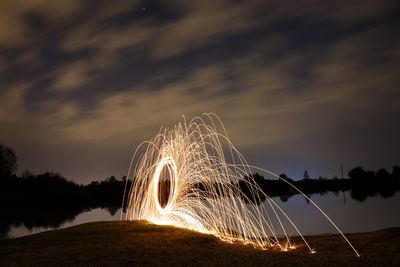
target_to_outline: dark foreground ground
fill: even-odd
[[[158,266],[208,266],[212,265],[237,266],[361,266],[400,266],[400,228],[393,228],[370,233],[354,234],[349,234],[348,238],[358,250],[361,255],[359,259],[340,236],[316,236],[307,238],[312,248],[316,249],[318,253],[310,254],[303,243],[297,238],[292,239],[298,248],[288,252],[283,252],[276,250],[262,250],[236,243],[232,244],[226,243],[212,236],[174,227],[149,224],[145,222],[100,222],[84,224],[64,229],[45,232],[20,238],[0,241],[0,266],[30,266],[34,265],[63,266],[110,265],[114,266],[145,265]]]

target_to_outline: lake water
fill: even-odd
[[[387,198],[383,198],[380,196],[369,197],[363,202],[355,200],[350,197],[350,191],[335,193],[330,192],[323,195],[317,194],[311,195],[311,199],[317,203],[337,225],[344,233],[368,232],[391,227],[400,227],[400,214],[398,210],[400,202],[400,194],[398,191],[393,197]],[[294,195],[284,202],[279,198],[272,198],[289,216],[304,235],[312,235],[337,233],[336,229],[327,220],[316,208],[306,202],[305,198],[300,195]],[[7,238],[14,238],[37,233],[49,230],[64,228],[83,223],[97,221],[114,221],[119,220],[121,209],[115,213],[105,209],[97,208],[82,213],[56,227],[33,227],[29,229],[23,225],[11,225],[7,234]],[[289,229],[289,234],[293,235],[297,235],[294,229]]]
[[[42,232],[50,230],[65,228],[84,223],[98,221],[115,221],[120,219],[120,213],[121,209],[112,216],[109,211],[105,209],[100,208],[96,208],[89,211],[82,212],[74,218],[65,222],[58,227],[34,227],[30,229],[23,225],[15,226],[11,226],[6,238],[15,238],[33,234]]]
[[[383,198],[380,196],[369,197],[363,202],[355,200],[350,197],[350,191],[335,194],[330,192],[322,196],[318,193],[311,196],[312,200],[317,203],[320,207],[334,222],[344,233],[352,233],[373,231],[393,227],[400,227],[400,214],[398,210],[400,202],[400,194],[398,191],[393,197],[387,198]],[[277,202],[293,220],[302,233],[306,235],[312,235],[338,233],[331,223],[312,205],[307,203],[304,197],[298,195],[294,195],[286,202],[281,202],[278,198]]]

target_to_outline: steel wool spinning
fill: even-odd
[[[192,119],[188,124],[185,120],[170,130],[164,129],[150,141],[143,142],[137,149],[132,158],[128,175],[130,188],[126,188],[127,198],[126,205],[126,220],[146,220],[158,224],[172,225],[212,234],[227,242],[239,241],[262,248],[277,247],[283,250],[293,249],[294,245],[290,241],[287,228],[289,227],[301,237],[311,253],[315,252],[310,246],[290,217],[278,206],[276,202],[262,191],[251,174],[253,170],[262,171],[273,178],[283,179],[268,171],[250,166],[231,142],[220,119],[214,114],[208,113]],[[332,224],[344,238],[358,256],[359,254],[331,219],[310,199],[288,181],[284,180],[307,198]]]

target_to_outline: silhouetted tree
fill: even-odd
[[[285,180],[286,180],[286,181],[290,179],[285,173],[283,173],[278,176],[280,177]]]
[[[308,170],[306,170],[303,176],[303,179],[306,180],[310,179],[309,175],[307,171]]]
[[[257,173],[251,174],[251,176],[254,180],[256,184],[262,188],[266,180],[265,180],[263,176],[256,172]],[[248,177],[244,177],[247,179],[248,179]]]
[[[383,168],[382,168],[378,170],[376,175],[378,187],[378,191],[381,196],[386,198],[389,197],[393,196],[396,192],[397,179],[385,169]]]
[[[363,178],[365,178],[366,174],[365,170],[361,167],[356,167],[349,171],[348,175],[351,180],[356,181],[362,181]]]
[[[107,206],[106,209],[110,214],[112,216],[114,216],[116,213],[120,208],[119,206]]]
[[[398,179],[400,179],[400,166],[396,165],[394,165],[392,169],[392,174],[393,178]]]
[[[283,202],[287,202],[288,200],[291,196],[292,195],[280,195],[279,197],[282,203]]]
[[[35,175],[30,171],[26,169],[25,169],[22,174],[21,177],[21,178],[25,179],[29,179],[27,178],[31,177]]]
[[[385,168],[382,168],[378,170],[377,173],[377,178],[383,181],[384,181],[390,178],[391,175],[389,173]]]
[[[367,171],[366,171],[363,178],[368,182],[373,182],[373,180],[374,180],[376,176],[375,172],[369,170]]]
[[[15,153],[13,149],[9,146],[7,146],[3,143],[1,143],[0,146],[0,176],[10,176],[14,174],[17,170],[17,158]]]
[[[353,188],[352,187],[351,194],[350,193],[351,197],[351,198],[361,202],[363,202],[367,199],[368,195],[367,193],[361,190],[356,190]]]
[[[104,182],[109,183],[113,183],[118,182],[116,178],[113,176],[111,176],[104,181]]]

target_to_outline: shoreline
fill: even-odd
[[[86,265],[151,265],[155,266],[176,265],[209,265],[274,266],[278,265],[317,266],[325,265],[330,266],[340,265],[351,266],[395,266],[400,264],[400,227],[364,233],[345,233],[346,236],[359,252],[362,257],[357,257],[342,237],[336,234],[305,236],[306,240],[317,253],[311,254],[299,237],[291,237],[291,241],[295,244],[296,249],[285,252],[275,249],[262,250],[239,242],[227,243],[211,235],[171,226],[154,225],[143,221],[111,221],[87,223],[66,228],[48,231],[17,238],[0,240],[0,266],[51,265]]]

